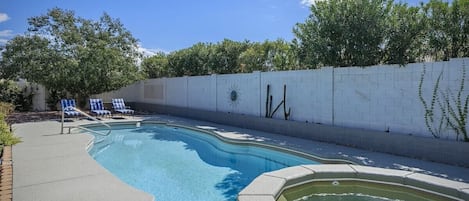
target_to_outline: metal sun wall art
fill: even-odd
[[[239,103],[240,95],[239,90],[237,86],[238,85],[233,85],[229,88],[228,93],[228,98],[229,102],[232,107],[237,107],[238,103]]]

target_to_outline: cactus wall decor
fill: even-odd
[[[286,104],[286,85],[284,85],[283,90],[283,100],[278,104],[276,108],[272,111],[272,107],[273,97],[274,96],[270,95],[270,85],[267,85],[266,107],[266,109],[265,118],[272,118],[279,108],[283,105],[284,113],[284,117],[287,121],[290,116],[291,112],[291,108],[288,108],[288,112],[287,113]]]

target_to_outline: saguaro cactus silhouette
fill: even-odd
[[[283,90],[283,100],[278,104],[276,108],[272,111],[272,106],[273,98],[271,94],[270,96],[270,85],[267,85],[266,107],[266,109],[265,118],[272,118],[273,116],[280,107],[281,106],[283,105],[284,113],[284,117],[287,121],[291,113],[291,108],[288,108],[288,112],[287,113],[286,106],[286,85],[284,85]]]

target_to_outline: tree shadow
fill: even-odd
[[[216,189],[223,192],[223,196],[225,197],[227,201],[235,201],[239,192],[246,186],[247,186],[252,179],[246,178],[244,177],[242,173],[238,172],[233,172],[225,177],[224,179],[215,186]]]

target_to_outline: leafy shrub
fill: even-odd
[[[0,114],[4,114],[6,116],[10,114],[10,113],[14,111],[14,105],[10,103],[5,102],[1,102],[0,100]]]
[[[49,95],[47,99],[46,100],[47,105],[51,111],[52,109],[53,111],[58,110],[58,108],[57,106],[62,97],[66,97],[66,93],[64,92],[52,89],[50,90],[49,91]]]
[[[10,128],[5,119],[10,112],[12,112],[14,107],[11,103],[0,102],[0,146],[8,146],[16,144],[20,142],[21,142],[20,138],[13,135],[13,134],[10,130]]]
[[[14,104],[14,109],[20,111],[29,111],[32,109],[32,105],[33,105],[32,99],[34,95],[32,86],[28,85],[21,87],[15,82],[10,80],[0,80],[0,102],[6,102]]]
[[[5,102],[14,103],[19,99],[19,95],[23,92],[22,91],[18,84],[17,85],[14,81],[8,80],[0,80],[0,102]]]

